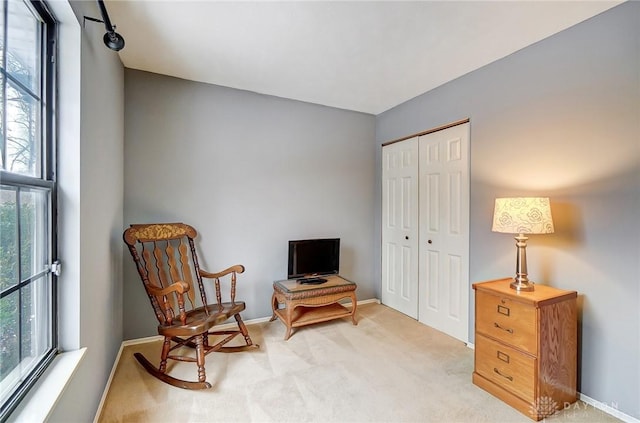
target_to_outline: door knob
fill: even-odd
[[[405,240],[408,240],[410,238],[407,236],[405,236]]]
[[[428,240],[428,244],[432,244],[432,240]]]

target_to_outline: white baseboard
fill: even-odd
[[[164,339],[161,335],[156,335],[147,337],[128,340],[123,341],[122,344],[121,349],[119,353],[119,355],[122,350],[122,347],[131,345],[142,344]]]
[[[379,299],[375,298],[365,300],[357,301],[357,304],[358,306],[368,304],[374,303],[377,304],[381,304],[381,302]]]
[[[578,393],[578,398],[585,403],[590,405],[597,409],[598,409],[623,421],[629,423],[640,423],[640,420],[635,418],[620,411],[614,406],[609,405],[596,400],[585,395],[581,393]]]
[[[123,341],[121,345],[115,359],[104,390],[96,412],[94,418],[93,423],[97,423],[101,413],[105,401],[118,364],[123,350],[123,348],[128,341]]]

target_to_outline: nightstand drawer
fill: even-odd
[[[537,323],[535,307],[512,300],[506,297],[490,294],[479,290],[476,294],[476,325],[477,331],[520,349],[522,349],[535,355],[537,354]]]
[[[511,348],[478,334],[475,341],[475,352],[476,356],[475,361],[476,372],[487,379],[509,391],[526,401],[531,402],[535,401],[535,358]]]

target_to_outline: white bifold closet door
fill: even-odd
[[[418,319],[418,157],[418,141],[417,137],[383,147],[382,161],[383,165],[382,174],[382,283],[381,302],[413,318]]]
[[[469,233],[469,123],[467,122],[383,147],[382,276],[382,302],[426,324],[465,342],[468,342],[469,299],[470,284],[468,271]]]

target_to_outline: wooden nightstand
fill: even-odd
[[[494,395],[534,420],[540,420],[552,414],[558,409],[563,409],[566,403],[576,402],[577,356],[577,329],[576,292],[561,290],[537,284],[533,292],[517,292],[509,287],[511,278],[473,284],[475,295],[475,370],[473,374],[473,383]]]

